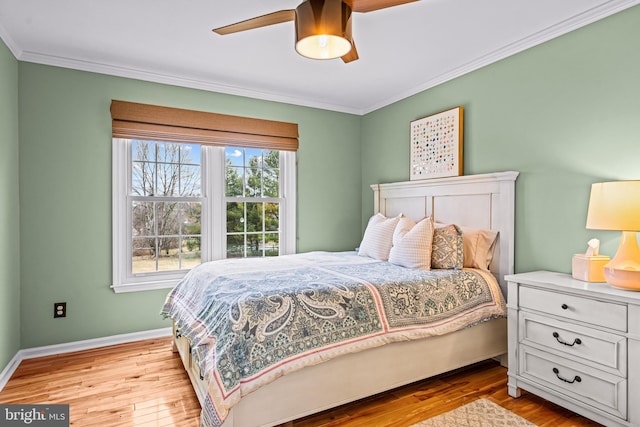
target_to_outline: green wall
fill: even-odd
[[[0,324],[4,325],[0,330],[0,372],[6,366],[20,348],[20,272],[19,203],[18,166],[18,62],[0,39],[0,237]]]
[[[570,272],[572,254],[586,251],[586,242],[593,237],[601,238],[603,253],[614,256],[620,233],[585,230],[590,183],[600,181],[640,178],[640,81],[640,5],[625,11],[369,114],[363,118],[362,148],[362,215],[363,225],[372,212],[373,196],[368,184],[409,179],[409,121],[460,105],[465,108],[464,127],[464,175],[509,170],[520,171],[516,187],[516,272],[540,269]]]
[[[300,143],[298,154],[298,251],[352,249],[360,237],[360,202],[361,170],[352,160],[359,157],[360,116],[245,98],[28,63],[20,63],[20,156],[22,324],[22,347],[26,348],[170,326],[158,314],[168,290],[115,294],[110,288],[112,272],[111,215],[111,136],[110,101],[116,99],[299,123]],[[52,319],[53,302],[68,302],[67,318]],[[327,215],[327,208],[341,206]]]

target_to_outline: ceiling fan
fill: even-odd
[[[412,2],[418,0],[305,0],[294,9],[282,10],[253,18],[212,30],[216,33],[222,35],[258,28],[290,21],[294,21],[296,29],[296,51],[303,56],[315,59],[333,59],[339,57],[346,63],[359,59],[358,54],[352,37],[351,12],[368,12]]]

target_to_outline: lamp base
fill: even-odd
[[[609,263],[604,266],[604,276],[606,280],[611,286],[622,289],[634,291],[640,291],[640,250],[635,232],[623,231],[618,250],[615,256]]]
[[[605,267],[604,270],[604,277],[608,284],[616,288],[640,292],[640,271],[618,269]]]

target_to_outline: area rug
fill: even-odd
[[[434,417],[413,425],[410,427],[515,427],[536,427],[536,425],[490,401],[486,399],[479,399],[446,413]]]

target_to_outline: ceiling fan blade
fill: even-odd
[[[391,7],[400,5],[419,0],[343,0],[350,6],[354,12],[359,12],[363,13]]]
[[[344,63],[348,63],[356,60],[360,58],[359,57],[356,48],[355,43],[352,39],[352,47],[350,51],[348,53],[341,57]]]
[[[223,35],[262,27],[281,23],[295,20],[295,9],[289,10],[282,10],[250,19],[219,28],[213,29],[212,31],[218,34]]]

